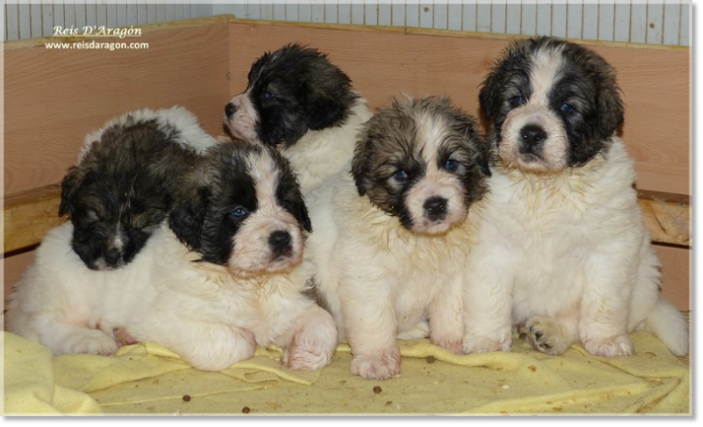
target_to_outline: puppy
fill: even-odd
[[[222,144],[208,149],[196,166],[186,177],[167,221],[161,224],[131,263],[119,269],[99,272],[88,269],[70,248],[73,225],[69,222],[50,231],[38,249],[36,257],[16,286],[6,313],[6,330],[47,346],[56,354],[71,353],[111,354],[119,347],[115,340],[128,336],[138,341],[152,341],[170,348],[196,369],[216,371],[253,356],[256,347],[273,343],[285,349],[281,363],[293,369],[318,369],[328,364],[336,345],[336,329],[332,317],[303,294],[305,280],[295,277],[302,257],[304,230],[310,231],[310,221],[294,176],[285,160],[272,149],[244,144]]]
[[[564,352],[572,343],[580,342],[590,354],[598,356],[624,356],[634,353],[628,333],[639,328],[654,332],[676,356],[688,353],[687,325],[680,313],[659,295],[660,264],[653,250],[637,200],[634,166],[615,130],[623,123],[624,111],[614,71],[598,54],[582,46],[546,36],[511,43],[485,80],[480,91],[480,109],[491,122],[489,142],[494,152],[489,190],[477,215],[478,238],[465,272],[473,281],[465,290],[465,352],[510,351],[512,335],[511,317],[536,350],[554,355]]]
[[[248,86],[244,92],[234,97],[225,107],[224,122],[234,137],[277,147],[290,162],[299,179],[303,195],[334,173],[347,168],[353,153],[356,134],[361,124],[371,116],[365,101],[352,87],[350,78],[330,62],[325,55],[314,49],[292,44],[271,53],[267,52],[254,62],[248,76]]]
[[[476,133],[474,119],[457,109],[444,96],[395,100],[390,108],[382,108],[364,125],[355,148],[351,171],[337,174],[311,194],[307,200],[316,230],[307,241],[304,268],[316,285],[315,294],[335,318],[340,339],[346,337],[353,352],[351,372],[364,378],[385,380],[398,375],[400,370],[400,355],[396,340],[430,337],[433,343],[457,353],[462,351],[463,326],[461,293],[466,277],[460,273],[473,239],[473,226],[466,220],[469,207],[486,192],[487,155],[480,136]]]
[[[109,121],[100,129],[88,134],[77,165],[70,168],[63,180],[59,215],[67,214],[73,224],[71,246],[88,268],[96,270],[111,270],[128,264],[143,247],[150,236],[168,214],[173,200],[172,195],[180,174],[191,169],[199,152],[218,143],[200,128],[196,118],[183,107],[177,106],[169,109],[154,110],[146,109],[130,112]]]

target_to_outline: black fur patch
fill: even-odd
[[[157,128],[155,121],[151,120],[125,125],[116,125],[104,131],[100,140],[93,143],[80,164],[69,169],[62,182],[62,191],[59,215],[67,214],[74,226],[72,248],[89,268],[117,268],[129,263],[143,247],[153,231],[165,218],[171,208],[177,176],[194,164],[197,154],[172,141],[174,134],[168,135]],[[117,234],[122,236],[122,248],[117,248],[112,245]]]
[[[260,140],[266,144],[272,145],[283,144],[287,147],[293,145],[309,130],[318,130],[342,124],[348,115],[350,109],[358,96],[351,91],[351,79],[337,67],[330,63],[326,56],[315,49],[309,48],[296,44],[290,44],[272,53],[267,52],[254,63],[248,75],[250,98],[258,114],[257,133]]]
[[[492,123],[490,140],[496,147],[500,142],[500,133],[505,119],[512,108],[510,100],[516,97],[522,97],[527,101],[532,94],[532,87],[529,80],[531,61],[536,52],[545,49],[549,51],[561,50],[563,61],[562,69],[558,70],[557,79],[549,96],[550,107],[561,119],[568,136],[569,148],[568,166],[577,167],[586,163],[605,148],[607,141],[624,122],[624,109],[615,75],[615,70],[600,56],[593,51],[583,46],[552,37],[535,37],[530,39],[517,41],[508,46],[501,57],[484,80],[479,96],[481,110],[486,119]],[[559,108],[565,103],[575,106],[574,111],[566,113]]]

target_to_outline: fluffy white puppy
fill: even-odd
[[[487,169],[487,157],[480,137],[474,130],[474,119],[457,109],[445,97],[396,100],[390,108],[380,109],[364,126],[357,143],[350,174],[345,171],[333,177],[306,199],[316,228],[307,242],[304,266],[313,278],[318,299],[334,316],[340,338],[347,338],[353,353],[352,372],[365,378],[385,380],[400,374],[400,356],[396,338],[409,339],[429,336],[434,343],[457,353],[462,351],[462,287],[466,279],[462,271],[472,239],[473,228],[466,220],[469,207],[484,194]]]
[[[181,182],[182,190],[169,217],[154,233],[131,263],[119,269],[104,271],[89,270],[70,247],[73,225],[67,222],[49,232],[38,249],[35,259],[16,286],[5,318],[8,331],[45,345],[56,354],[73,353],[112,354],[125,335],[139,341],[152,341],[170,348],[195,368],[203,370],[220,370],[252,356],[256,347],[274,343],[284,348],[283,364],[293,369],[318,369],[329,363],[337,342],[335,325],[330,315],[302,294],[304,281],[296,278],[296,272],[302,258],[304,228],[310,231],[310,222],[294,176],[286,161],[276,151],[257,145],[223,144],[207,150],[196,167]]]
[[[297,175],[304,195],[324,180],[346,167],[353,154],[355,139],[361,124],[371,116],[365,101],[352,87],[349,77],[329,61],[325,55],[314,49],[292,44],[283,47],[271,53],[267,52],[254,62],[248,76],[248,86],[244,92],[234,97],[225,107],[224,121],[233,136],[244,140],[278,147],[281,153],[290,161],[294,171]]]
[[[594,52],[582,46],[553,38],[543,37],[513,42],[486,78],[480,93],[481,110],[492,123],[489,141],[495,154],[488,192],[477,215],[478,240],[465,270],[473,283],[465,289],[465,352],[510,351],[513,321],[537,350],[550,354],[561,354],[575,342],[581,342],[588,352],[597,356],[624,356],[634,353],[628,333],[638,328],[653,331],[676,356],[688,353],[687,325],[680,312],[659,296],[660,264],[651,245],[633,186],[636,177],[633,165],[615,131],[622,124],[624,112],[613,68]]]

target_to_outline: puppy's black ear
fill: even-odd
[[[496,101],[500,99],[500,94],[501,82],[499,78],[499,73],[494,69],[487,75],[482,84],[479,94],[479,104],[482,113],[487,120],[492,121],[495,116],[495,109],[497,108]]]
[[[305,111],[307,126],[312,130],[318,130],[332,126],[344,118],[355,97],[351,93],[350,79],[340,70],[330,64],[326,64],[317,67],[317,72],[311,74],[316,78],[307,78],[304,84],[303,106]]]
[[[192,250],[200,250],[202,242],[202,229],[209,204],[211,194],[210,187],[202,186],[188,193],[183,193],[178,197],[174,207],[169,215],[169,226],[180,241],[186,245]]]
[[[309,217],[307,208],[301,196],[297,201],[290,203],[290,207],[289,210],[296,219],[307,232],[312,232],[313,230],[310,218]]]
[[[616,83],[612,70],[611,73],[607,78],[603,79],[597,95],[598,121],[598,127],[601,134],[604,138],[610,137],[622,124],[624,120],[624,107],[620,95],[620,91]]]
[[[362,196],[366,193],[366,185],[367,175],[369,172],[370,163],[372,155],[371,145],[371,141],[366,138],[365,132],[362,133],[357,141],[353,158],[351,164],[351,173],[354,179],[357,189],[359,195]]]
[[[61,184],[62,189],[61,194],[61,203],[60,203],[58,215],[62,216],[66,214],[70,217],[74,209],[74,200],[77,189],[83,181],[85,174],[77,166],[72,166],[64,177]]]
[[[289,212],[293,215],[303,229],[312,233],[312,226],[311,221],[308,215],[308,211],[294,175],[291,171],[285,171],[282,175],[278,185],[276,197],[280,204]]]

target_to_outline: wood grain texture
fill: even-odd
[[[691,266],[691,250],[686,248],[672,247],[654,244],[654,248],[661,262],[662,268],[662,280],[661,287],[663,297],[669,301],[678,309],[683,311],[692,309],[691,288],[692,281]]]
[[[6,195],[59,182],[69,166],[75,162],[86,133],[103,125],[107,119],[133,109],[170,107],[177,103],[190,109],[199,117],[205,129],[213,133],[222,133],[221,108],[229,97],[228,72],[228,27],[225,23],[200,27],[166,30],[145,34],[139,41],[149,43],[150,48],[145,50],[49,50],[42,47],[9,50],[5,52],[5,122],[4,137],[5,153],[4,188]]]
[[[351,77],[356,88],[366,97],[373,108],[387,104],[391,97],[402,92],[415,96],[445,93],[451,95],[455,102],[471,114],[479,115],[477,97],[481,81],[510,38],[505,36],[498,38],[451,31],[394,28],[382,30],[366,28],[359,30],[348,27],[318,28],[308,25],[295,25],[281,22],[271,25],[234,20],[230,25],[230,55],[231,95],[245,90],[247,73],[252,62],[266,50],[274,50],[292,41],[313,46],[329,54],[330,59]],[[686,49],[629,47],[625,44],[595,42],[590,45],[616,68],[626,107],[626,115],[623,136],[627,148],[636,161],[638,177],[637,186],[641,189],[690,195],[690,136],[690,51]]]

